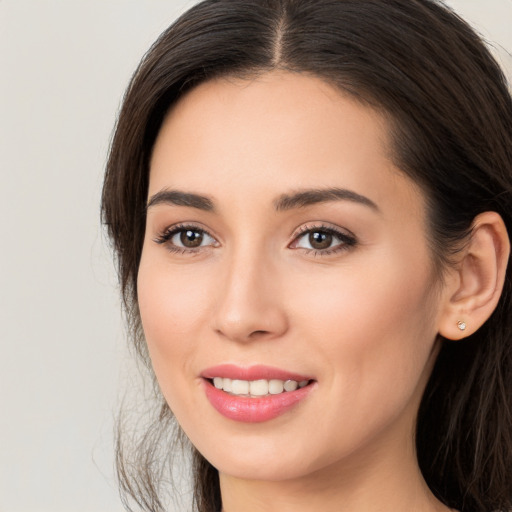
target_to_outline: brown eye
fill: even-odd
[[[219,246],[216,240],[204,230],[190,226],[179,226],[175,228],[168,230],[154,241],[160,244],[166,245],[169,250],[177,250],[181,251],[199,249],[205,248],[209,246],[214,247]]]
[[[179,233],[180,245],[187,248],[192,248],[199,247],[202,243],[204,238],[204,234],[202,232],[193,230],[184,230]]]
[[[331,247],[333,240],[333,234],[323,231],[311,231],[308,237],[310,246],[314,249],[318,250],[327,249]]]
[[[347,249],[356,245],[357,243],[355,236],[337,229],[318,227],[317,228],[305,229],[300,235],[295,238],[290,247],[294,249],[303,249],[307,251],[314,251],[319,255],[323,254],[328,255]]]

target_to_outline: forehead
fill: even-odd
[[[318,138],[323,138],[327,144],[331,136],[349,138],[358,126],[364,127],[370,138],[381,144],[383,152],[391,146],[388,137],[389,129],[386,117],[375,109],[363,105],[354,98],[320,78],[310,74],[279,71],[272,71],[247,79],[224,77],[205,82],[189,91],[171,108],[164,121],[161,131],[171,130],[179,123],[179,131],[191,129],[196,131],[196,136],[214,134],[220,129],[227,131],[231,128],[235,128],[233,135],[238,134],[241,140],[248,140],[247,136],[267,135],[266,142],[275,141],[280,130],[279,141],[293,142],[292,136],[302,127],[308,130],[312,143],[319,143]],[[263,127],[268,130],[249,133],[250,129]]]
[[[185,187],[207,194],[217,191],[222,194],[221,184],[231,192],[236,188],[238,194],[265,189],[275,194],[286,192],[286,188],[344,187],[372,196],[372,200],[389,202],[398,188],[419,194],[419,190],[394,164],[391,158],[391,144],[387,120],[381,113],[356,101],[320,78],[300,73],[272,72],[250,79],[222,78],[203,83],[186,94],[168,113],[156,141],[151,161],[150,194],[167,187]]]

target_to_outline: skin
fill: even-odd
[[[344,511],[434,511],[449,510],[431,495],[418,468],[414,445],[415,417],[438,350],[437,335],[445,319],[456,278],[448,273],[441,284],[435,275],[427,242],[424,198],[419,188],[392,163],[386,121],[380,114],[353,101],[316,77],[275,71],[251,80],[220,79],[202,84],[187,94],[168,114],[156,141],[150,167],[149,200],[164,189],[208,196],[214,211],[163,202],[150,206],[138,281],[139,307],[150,354],[161,391],[191,442],[219,470],[224,512],[340,510],[341,503]],[[224,362],[246,367],[259,363],[311,376],[317,381],[308,397],[291,410],[270,421],[248,424],[230,420],[219,414],[207,400],[200,374],[204,369]],[[376,207],[343,198],[276,211],[275,199],[307,189],[330,189],[347,189],[368,198]],[[321,231],[328,227],[356,239],[351,245],[335,237],[329,249],[312,250],[304,230]],[[206,233],[199,248],[180,247],[180,233],[163,243],[161,239],[172,227],[185,225]]]

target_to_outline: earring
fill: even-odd
[[[462,331],[464,331],[466,328],[466,323],[462,321],[458,321],[457,324],[458,328]]]

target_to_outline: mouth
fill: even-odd
[[[287,412],[305,399],[316,387],[316,380],[306,376],[265,366],[254,366],[247,369],[232,365],[221,365],[204,371],[201,375],[206,396],[213,408],[223,416],[229,419],[241,422],[254,423],[268,421]]]
[[[216,389],[221,390],[234,396],[238,396],[250,398],[259,398],[267,396],[279,395],[283,393],[292,392],[309,385],[314,381],[307,379],[299,381],[291,379],[284,380],[276,379],[269,379],[248,380],[232,379],[224,377],[215,377],[212,379],[207,379]]]

